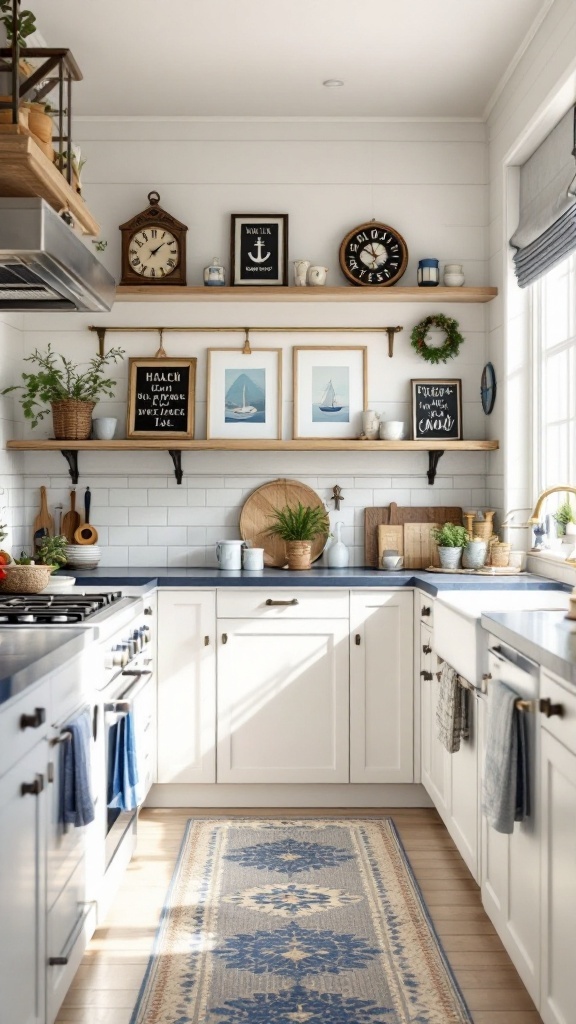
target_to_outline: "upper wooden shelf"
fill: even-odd
[[[116,287],[116,301],[137,302],[159,301],[208,302],[347,302],[360,303],[372,302],[465,303],[482,303],[491,301],[499,293],[496,287],[377,287],[373,288],[349,285],[334,287],[294,287],[242,286],[230,287],[129,285]]]
[[[76,224],[85,235],[97,236],[100,229],[98,223],[94,220],[81,196],[72,188],[64,177],[29,135],[22,133],[19,125],[0,125],[0,195],[4,197],[22,197],[39,196],[57,211],[68,209],[72,215]]]

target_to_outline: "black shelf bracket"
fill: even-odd
[[[78,450],[61,449],[62,454],[68,463],[69,469],[69,474],[74,485],[78,484],[79,477],[78,460]]]
[[[182,454],[181,450],[169,449],[169,453],[172,459],[174,466],[174,474],[178,485],[182,484],[183,472],[181,462]]]
[[[427,473],[428,481],[429,485],[434,485],[439,460],[443,455],[445,450],[431,450],[428,452],[429,460],[429,467]]]

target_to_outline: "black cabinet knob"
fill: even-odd
[[[46,722],[46,712],[44,708],[36,708],[34,714],[22,714],[20,720],[20,726],[21,730],[25,730],[27,728],[38,728]]]

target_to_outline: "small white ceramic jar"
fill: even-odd
[[[113,439],[117,423],[117,419],[114,417],[97,417],[92,420],[92,431],[94,439],[109,440]]]
[[[456,264],[448,264],[444,266],[443,281],[444,285],[450,287],[459,287],[465,284],[465,277],[463,272],[462,265]]]

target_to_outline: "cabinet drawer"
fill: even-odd
[[[555,678],[543,670],[541,674],[540,696],[541,700],[549,700],[551,705],[560,705],[562,709],[562,716],[556,715],[547,718],[545,713],[540,714],[541,723],[543,727],[555,737],[572,752],[576,754],[576,693],[557,682]]]
[[[332,590],[314,591],[286,587],[277,589],[265,588],[256,590],[234,589],[218,590],[217,595],[217,614],[219,618],[261,618],[278,619],[349,618],[349,595],[347,590]]]
[[[417,606],[419,609],[419,614],[420,620],[431,628],[433,627],[434,611],[434,599],[428,595],[417,591]]]
[[[43,683],[27,690],[0,713],[0,776],[36,745],[36,743],[47,734],[50,704],[50,683],[47,678]],[[22,716],[30,716],[30,725],[22,725]]]

